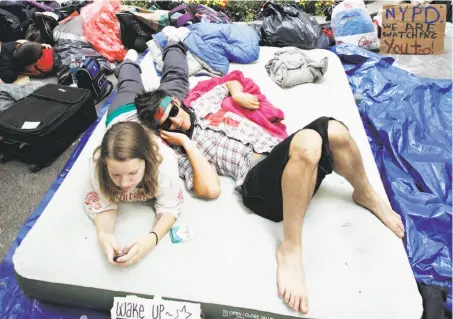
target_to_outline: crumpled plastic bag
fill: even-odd
[[[333,10],[332,14],[331,27],[337,44],[346,43],[353,44],[363,48],[373,50],[379,48],[379,42],[377,34],[370,16],[363,1],[359,0],[345,0],[336,6]]]
[[[263,7],[264,15],[263,22],[259,33],[261,38],[260,45],[280,47],[293,46],[302,49],[326,49],[329,45],[329,39],[322,31],[321,27],[314,18],[308,15],[295,5],[281,5],[269,2]]]
[[[117,0],[110,0],[108,1],[98,0],[93,3],[85,7],[80,11],[84,21],[83,24],[84,33],[87,40],[96,50],[111,62],[116,61],[123,61],[126,54],[126,51],[122,43],[120,36],[120,23],[116,16],[116,14],[121,4],[121,2]]]

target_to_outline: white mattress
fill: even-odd
[[[302,317],[284,304],[277,294],[275,250],[282,237],[282,224],[270,222],[247,211],[238,195],[234,193],[232,180],[221,177],[222,195],[215,201],[206,201],[195,198],[186,192],[183,212],[177,224],[190,226],[195,233],[195,240],[182,244],[172,244],[169,236],[163,238],[156,249],[138,264],[127,269],[115,267],[108,264],[97,242],[94,224],[84,213],[82,188],[88,177],[87,166],[88,158],[101,139],[105,126],[99,125],[88,142],[71,170],[35,225],[15,253],[13,261],[19,283],[25,294],[38,298],[72,305],[108,309],[113,305],[113,297],[129,293],[144,296],[158,295],[167,298],[200,302],[208,318],[253,318],[253,314],[268,314],[271,319],[287,316]],[[422,314],[422,302],[402,242],[373,215],[366,210],[354,204],[351,198],[352,188],[340,175],[332,174],[326,178],[307,211],[303,231],[303,253],[309,297],[309,318],[354,318],[419,319]],[[247,65],[232,64],[229,71],[240,70],[248,77],[253,78],[270,101],[284,111],[289,134],[320,116],[332,116],[344,122],[359,145],[370,181],[382,196],[386,196],[345,74],[338,58],[331,52],[324,50],[313,50],[308,53],[314,58],[329,57],[329,66],[323,82],[315,84],[306,84],[284,90],[277,86],[267,75],[264,66],[277,48],[262,47],[259,62]],[[147,205],[137,204],[120,204],[116,234],[121,244],[125,244],[150,230],[155,215]],[[158,83],[151,58],[147,55],[141,63],[146,88],[156,87]],[[234,315],[231,311],[242,309],[242,315]],[[191,78],[192,87],[201,78]]]

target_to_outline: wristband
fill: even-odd
[[[157,245],[159,240],[157,233],[156,234],[153,230],[151,233],[150,231],[150,234],[154,234],[156,238],[156,244],[154,245]]]

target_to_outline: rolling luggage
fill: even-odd
[[[8,109],[0,113],[0,161],[4,162],[10,159],[18,160],[31,165],[29,170],[36,172],[52,163],[96,120],[97,116],[93,97],[90,90],[53,84],[48,84],[35,91],[30,95],[18,101]]]

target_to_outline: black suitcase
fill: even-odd
[[[89,90],[73,87],[52,84],[48,84],[35,91],[30,95],[18,101],[8,109],[0,113],[0,160],[4,162],[10,159],[18,160],[31,165],[29,170],[36,172],[52,163],[96,120],[97,116],[93,98]]]

